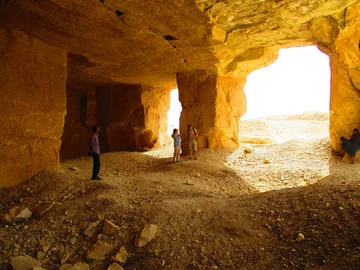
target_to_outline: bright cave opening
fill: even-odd
[[[244,89],[247,101],[247,112],[241,119],[239,127],[239,139],[240,147],[228,156],[227,161],[228,166],[238,172],[240,176],[257,192],[264,192],[272,190],[298,187],[313,184],[323,179],[330,174],[332,168],[329,129],[330,75],[329,57],[314,46],[280,49],[278,58],[273,64],[255,71],[248,75],[246,84]],[[254,174],[253,167],[257,168]]]
[[[168,117],[168,127],[167,134],[172,134],[174,128],[175,128],[179,129],[180,123],[180,117],[182,109],[181,103],[179,101],[179,94],[178,89],[172,89],[170,93],[170,108],[167,115]]]

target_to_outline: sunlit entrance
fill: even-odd
[[[278,59],[270,66],[252,72],[247,78],[247,82],[245,86],[245,92],[247,100],[247,112],[242,118],[243,120],[256,118],[273,115],[297,114],[309,111],[325,112],[329,112],[330,82],[330,76],[329,57],[325,54],[319,51],[316,46],[309,46],[305,47],[298,47],[280,50]]]
[[[278,59],[272,65],[255,71],[249,75],[244,89],[247,101],[247,112],[240,122],[239,129],[239,137],[240,147],[229,156],[227,161],[230,168],[236,170],[243,179],[258,192],[303,186],[313,184],[329,175],[330,167],[329,111],[330,89],[330,75],[329,58],[314,46],[280,50]],[[256,166],[255,175],[253,170]]]
[[[170,93],[170,108],[168,112],[168,128],[167,133],[171,134],[174,128],[175,128],[179,129],[180,113],[181,115],[182,107],[180,101],[179,103],[179,98],[178,89],[172,89]]]

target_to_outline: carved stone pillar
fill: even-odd
[[[238,141],[239,123],[240,117],[245,113],[246,107],[246,102],[245,95],[243,91],[245,80],[241,79],[223,77],[203,71],[196,71],[191,73],[177,74],[177,80],[179,92],[179,99],[182,105],[182,111],[180,119],[180,128],[182,139],[183,154],[188,152],[187,133],[187,124],[190,124],[199,131],[198,148],[237,148],[239,143]]]

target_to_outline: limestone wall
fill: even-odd
[[[66,107],[67,113],[65,119],[64,131],[61,138],[62,142],[61,141],[60,159],[63,160],[81,156],[86,156],[89,150],[89,139],[92,133],[91,128],[93,125],[97,125],[97,94],[95,86],[68,86],[66,89]]]
[[[48,45],[17,30],[8,30],[0,29],[0,82],[1,98],[0,107],[1,139],[0,148],[2,164],[0,168],[0,186],[8,186],[15,185],[23,181],[45,169],[52,169],[58,167],[59,158],[60,140],[64,124],[66,95],[65,91],[67,62],[66,51]]]
[[[199,133],[198,144],[199,149],[207,147],[212,148],[234,148],[238,147],[238,125],[240,118],[246,111],[246,101],[243,89],[245,83],[245,79],[221,77],[214,74],[203,71],[196,71],[191,73],[178,74],[177,78],[179,93],[179,99],[182,105],[182,111],[180,119],[180,131],[182,139],[182,143],[183,153],[187,153],[188,148],[187,135],[187,124],[190,124],[197,129]]]
[[[337,152],[341,151],[339,138],[342,136],[349,138],[352,133],[353,128],[360,128],[360,73],[359,69],[360,65],[360,48],[359,44],[360,36],[360,10],[357,9],[358,4],[348,8],[345,17],[342,30],[337,37],[336,42],[332,44],[332,51],[329,53],[331,66],[331,86],[330,109],[330,136],[332,143],[332,148]]]
[[[198,142],[198,148],[204,148],[209,146],[209,138],[213,137],[216,113],[215,114],[216,91],[217,75],[202,71],[195,71],[197,72],[178,74],[177,76],[177,80],[179,95],[179,100],[182,106],[182,110],[180,118],[180,133],[182,140],[182,152],[187,154],[188,150],[187,133],[187,124],[190,124],[197,129],[199,133]]]
[[[216,115],[215,124],[216,131],[214,137],[210,140],[209,147],[212,148],[237,148],[239,145],[238,137],[239,129],[239,123],[240,119],[246,112],[246,98],[243,90],[246,82],[246,78],[233,78],[218,76],[217,83]]]
[[[106,88],[101,88],[98,93],[100,100],[98,110],[104,112],[98,116],[101,129],[104,131],[100,132],[107,138],[100,137],[101,140],[108,144],[108,151],[140,151],[160,146],[162,137],[167,128],[167,114],[170,104],[170,90],[146,86],[136,85],[126,85],[122,84]]]
[[[155,87],[147,86],[142,86],[141,101],[144,107],[144,119],[145,129],[143,132],[145,140],[145,146],[149,144],[150,141],[150,146],[154,141],[154,148],[163,145],[166,141],[166,133],[168,126],[168,121],[167,114],[170,108],[170,88]]]
[[[100,132],[99,137],[102,153],[121,151],[140,151],[154,148],[161,145],[167,128],[167,114],[170,104],[170,90],[164,88],[136,85],[122,84],[111,86],[84,86],[72,85],[67,87],[67,110],[66,121],[62,137],[61,154],[61,159],[67,159],[87,155],[92,126],[97,124],[100,128]]]

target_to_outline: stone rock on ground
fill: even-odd
[[[31,218],[32,214],[32,213],[27,207],[21,206],[15,206],[11,208],[8,213],[3,216],[3,220],[8,223],[10,223],[14,221],[21,221],[24,219],[26,219]]]
[[[14,270],[30,270],[37,266],[41,266],[42,264],[38,261],[30,256],[26,255],[25,256],[21,256],[13,257],[10,262],[11,265]]]
[[[139,231],[138,232],[136,236],[135,243],[136,247],[142,247],[144,246],[156,236],[156,234],[158,226],[154,224],[149,224],[145,226]]]
[[[49,203],[37,206],[34,210],[33,208],[33,215],[39,217],[51,209],[55,204],[55,202],[51,202]]]
[[[119,228],[121,227],[119,227],[113,223],[106,219],[103,222],[103,234],[108,235],[113,233],[121,229]]]
[[[111,264],[107,269],[108,270],[123,270],[123,269],[119,264],[115,263]]]
[[[73,265],[69,264],[64,264],[60,266],[59,270],[90,270],[90,268],[88,264],[82,262],[78,262]]]
[[[299,242],[304,240],[305,238],[305,237],[302,233],[298,233],[296,237],[296,241],[298,241]]]
[[[113,260],[122,264],[124,264],[126,262],[128,255],[128,254],[124,246],[122,246],[116,255],[112,257]]]
[[[115,245],[110,243],[99,241],[93,245],[91,249],[87,255],[87,259],[102,260],[104,259],[106,255],[112,251],[114,249]]]

